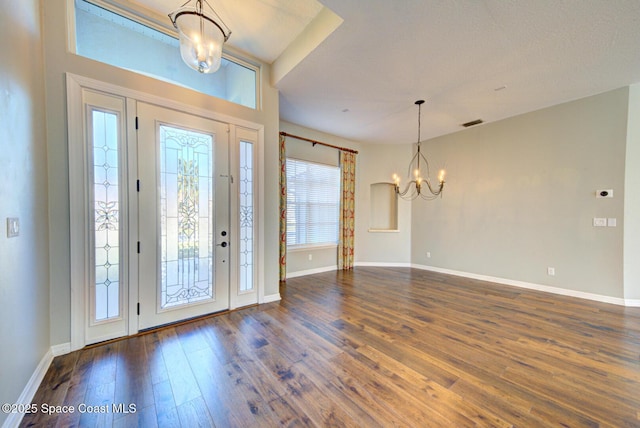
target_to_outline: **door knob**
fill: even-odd
[[[224,248],[227,247],[228,243],[227,242],[223,242],[217,245],[220,246]]]

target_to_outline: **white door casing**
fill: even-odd
[[[198,117],[228,127],[229,158],[228,169],[230,191],[227,202],[231,214],[228,228],[227,265],[229,270],[227,296],[219,299],[232,309],[261,302],[274,300],[264,296],[264,203],[263,199],[264,181],[259,179],[264,167],[264,154],[263,150],[264,132],[262,125],[173,101],[131,89],[67,73],[67,103],[68,113],[71,271],[71,350],[77,350],[86,345],[111,338],[135,334],[146,326],[138,322],[137,301],[143,308],[150,305],[139,298],[138,281],[143,275],[136,248],[139,240],[139,228],[146,224],[138,205],[137,183],[138,171],[137,133],[135,127],[136,111],[141,104],[156,105],[175,112]],[[121,187],[119,256],[120,318],[117,322],[91,322],[92,315],[91,300],[92,296],[91,281],[95,279],[95,256],[91,256],[92,241],[90,223],[96,219],[91,212],[91,170],[86,123],[87,105],[97,104],[88,102],[92,94],[97,94],[99,99],[120,106],[116,109],[124,128],[119,154],[120,158],[121,176],[118,181]],[[241,175],[241,142],[251,149],[251,180],[252,204],[250,216],[253,222],[249,229],[244,229],[245,244],[250,243],[252,247],[250,252],[245,251],[242,258],[240,241],[242,212],[247,210],[247,198],[240,200],[241,184],[237,178]],[[240,259],[251,262],[250,268],[240,266]],[[218,234],[215,243],[222,243]],[[247,240],[247,230],[253,235]],[[244,285],[239,284],[244,274]]]

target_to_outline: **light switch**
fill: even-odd
[[[7,237],[10,238],[19,236],[20,229],[19,222],[19,218],[7,218]]]

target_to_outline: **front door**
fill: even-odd
[[[230,272],[229,221],[230,204],[229,195],[229,128],[227,124],[177,111],[139,102],[137,106],[138,128],[139,226],[139,329],[141,330],[228,309],[229,305]]]

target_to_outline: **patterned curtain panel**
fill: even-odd
[[[355,184],[356,158],[355,154],[340,150],[341,181],[341,191],[342,193],[340,207],[339,237],[338,250],[338,269],[347,270],[353,268],[354,256],[354,232],[355,216],[354,212],[355,208]]]
[[[280,166],[280,221],[279,232],[280,236],[279,265],[279,275],[280,281],[286,281],[286,250],[287,244],[286,240],[287,214],[287,195],[286,172],[286,163],[285,136],[280,134],[280,150],[279,154]]]

